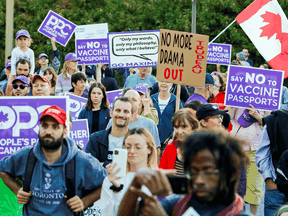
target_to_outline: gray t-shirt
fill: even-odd
[[[124,136],[122,137],[115,137],[110,134],[108,136],[109,145],[109,149],[107,150],[112,151],[116,148],[120,148],[122,149],[123,142],[124,138]]]
[[[132,129],[137,127],[142,128],[146,128],[152,135],[154,139],[156,146],[156,147],[160,147],[160,141],[158,131],[158,129],[156,125],[153,120],[150,119],[142,116],[139,116],[138,120],[134,121],[136,122],[129,123],[129,129]],[[110,128],[112,125],[113,120],[112,117],[109,121],[108,125],[107,125],[106,129]],[[110,142],[109,145],[110,147]]]

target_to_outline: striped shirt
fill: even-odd
[[[179,177],[184,177],[186,176],[184,170],[184,163],[179,160],[177,156],[176,159],[176,160],[174,168],[176,170],[176,174],[175,175]]]

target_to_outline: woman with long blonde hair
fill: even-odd
[[[148,168],[157,169],[157,156],[156,145],[152,135],[147,129],[143,128],[134,128],[129,130],[125,137],[124,136],[123,147],[128,151],[127,158],[127,175],[123,178],[119,178],[114,175],[121,170],[120,168],[114,171],[113,170],[116,164],[110,164],[106,166],[108,174],[105,178],[102,186],[101,197],[100,202],[102,215],[109,216],[116,215],[121,201],[126,191],[134,178],[135,172],[141,168]],[[143,191],[148,194],[151,194],[147,187],[143,187]]]
[[[77,57],[75,53],[68,53],[65,57],[65,61],[63,67],[59,76],[58,77],[56,84],[56,95],[63,95],[68,92],[72,87],[71,82],[71,78],[74,73],[78,72],[78,68],[77,67],[79,59]]]

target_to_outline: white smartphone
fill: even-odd
[[[123,178],[122,177],[126,176],[127,159],[127,150],[125,149],[117,149],[117,148],[113,150],[113,158],[112,162],[113,164],[115,163],[117,164],[113,170],[112,172],[113,172],[120,167],[121,170],[114,176]]]

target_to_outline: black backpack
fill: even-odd
[[[65,194],[67,196],[67,200],[68,200],[76,195],[75,191],[75,176],[76,176],[75,172],[76,162],[75,155],[66,165],[65,169],[65,173],[66,179],[65,179],[67,190]],[[29,153],[25,173],[25,179],[23,182],[23,191],[27,192],[27,194],[30,190],[30,186],[34,169],[37,159],[34,153],[33,152],[33,148],[32,148]],[[81,216],[79,215],[84,215],[83,212],[77,212],[79,213],[74,213],[74,215]],[[83,195],[90,193],[92,191],[83,191]]]

